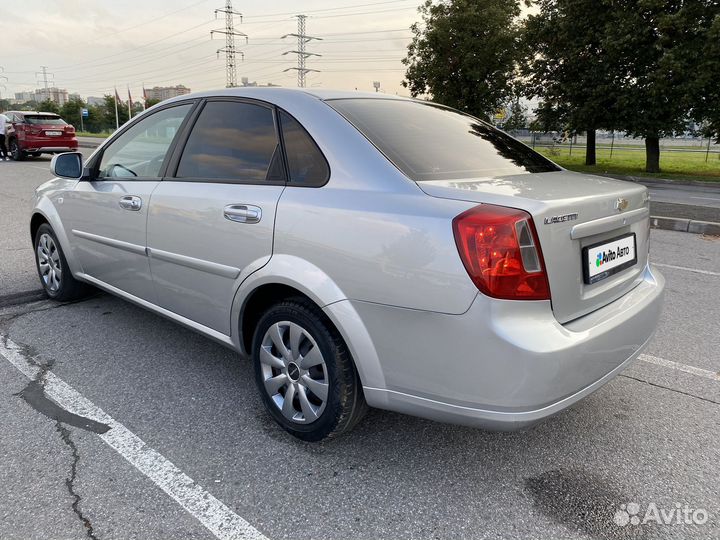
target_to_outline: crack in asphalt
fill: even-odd
[[[25,388],[15,395],[21,398],[34,409],[49,418],[55,420],[55,427],[63,443],[69,448],[72,458],[69,475],[65,480],[65,485],[72,499],[71,509],[81,522],[87,537],[93,540],[98,540],[91,522],[83,513],[80,507],[82,498],[75,488],[78,465],[80,461],[80,454],[76,445],[72,439],[70,430],[66,424],[99,434],[107,432],[110,426],[73,413],[63,408],[47,397],[44,390],[47,380],[47,375],[55,364],[52,360],[44,363],[37,361],[38,354],[31,346],[19,344],[20,354],[39,368],[37,375],[29,381]],[[3,335],[4,339],[7,344],[7,336]]]
[[[690,397],[717,405],[720,405],[720,402],[707,398],[703,397],[687,392],[659,384],[651,382],[647,380],[639,378],[624,374],[620,374],[619,376],[650,385],[651,386],[667,390],[676,393]]]
[[[56,421],[56,429],[60,435],[63,442],[70,448],[72,456],[72,460],[70,472],[70,476],[65,480],[65,484],[70,495],[73,498],[72,509],[83,524],[87,537],[93,540],[99,540],[95,533],[92,524],[88,518],[84,516],[80,508],[80,504],[82,500],[81,496],[75,491],[75,482],[77,475],[77,467],[80,460],[80,455],[76,445],[72,440],[70,430],[59,421]]]

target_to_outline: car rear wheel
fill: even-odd
[[[35,255],[37,270],[42,285],[47,295],[52,299],[60,301],[69,301],[78,299],[87,295],[90,290],[90,286],[76,280],[72,275],[59,243],[50,225],[46,223],[40,226],[35,236]]]
[[[267,409],[274,419],[287,431],[299,439],[312,442],[339,435],[352,429],[367,410],[359,377],[349,351],[342,338],[332,324],[316,306],[307,300],[299,298],[281,302],[269,308],[261,318],[255,331],[252,348],[252,355],[257,385]]]
[[[11,156],[13,160],[17,161],[21,161],[25,158],[25,154],[20,148],[16,139],[11,139],[9,143],[9,151]]]

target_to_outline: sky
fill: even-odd
[[[3,97],[13,97],[14,93],[43,87],[42,65],[47,67],[48,83],[85,97],[111,94],[116,86],[122,96],[129,86],[134,99],[140,98],[143,87],[185,85],[196,91],[225,87],[225,55],[215,52],[225,46],[223,34],[211,39],[211,29],[224,29],[224,14],[213,15],[215,8],[223,8],[225,0],[34,0],[30,2],[1,2],[0,23],[6,31],[0,58],[0,75],[0,92]],[[405,72],[401,61],[412,36],[409,26],[420,19],[417,8],[423,0],[233,0],[233,8],[243,15],[235,18],[235,31],[245,33],[248,38],[236,37],[236,46],[245,56],[237,61],[238,83],[243,76],[262,84],[270,83],[296,87],[296,71],[282,72],[298,64],[295,54],[281,55],[284,51],[297,49],[296,38],[280,36],[297,31],[296,13],[307,14],[306,33],[323,39],[307,43],[307,51],[323,55],[307,59],[307,66],[321,71],[307,74],[307,87],[316,87],[373,91],[373,81],[380,81],[381,91],[406,95],[408,91],[400,85]]]

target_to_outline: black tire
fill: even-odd
[[[76,300],[86,296],[93,290],[90,286],[75,279],[72,275],[59,242],[50,224],[44,223],[37,230],[34,241],[34,251],[37,271],[42,286],[49,298],[63,302]],[[56,252],[57,256],[53,263],[55,266],[59,266],[61,273],[58,286],[52,286],[44,276],[41,267],[40,242],[45,234],[51,238],[54,249],[46,250],[51,255]]]
[[[350,353],[341,336],[326,316],[311,302],[303,298],[293,298],[281,302],[269,308],[260,319],[254,333],[251,354],[255,372],[256,383],[266,408],[275,421],[291,434],[304,441],[315,442],[340,435],[352,429],[365,413],[368,408],[363,395],[361,382]],[[275,323],[289,322],[298,325],[311,336],[321,353],[324,360],[327,383],[327,398],[324,403],[324,408],[316,419],[308,423],[297,423],[286,418],[283,414],[280,407],[265,388],[265,377],[260,359],[260,351],[267,332]],[[312,391],[305,395],[313,396]]]
[[[20,148],[19,144],[15,138],[10,139],[8,147],[11,158],[16,161],[21,161],[25,159],[26,155]]]

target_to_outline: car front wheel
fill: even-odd
[[[312,442],[335,436],[350,430],[360,419],[367,409],[359,377],[347,346],[333,325],[315,305],[304,299],[290,299],[274,305],[261,317],[254,334],[252,353],[256,382],[267,410],[282,427],[297,438]]]
[[[42,285],[47,295],[52,299],[60,301],[68,301],[75,300],[87,295],[90,289],[88,285],[76,280],[72,275],[63,252],[53,230],[49,224],[45,223],[40,226],[35,236],[35,255],[37,270]]]

